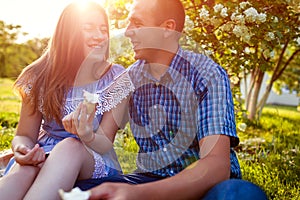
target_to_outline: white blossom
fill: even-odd
[[[245,9],[247,5],[252,5],[248,2],[242,2],[238,5],[243,9]]]
[[[262,23],[266,21],[266,14],[262,13],[258,13],[256,9],[252,7],[251,7],[247,9],[243,12],[245,14],[245,18],[247,22],[254,23],[252,22]]]
[[[240,24],[244,24],[245,22],[245,20],[244,15],[235,13],[234,12],[231,16],[231,20],[235,22]]]
[[[227,8],[225,7],[223,8],[222,9],[220,15],[224,18],[228,16],[227,12]]]
[[[257,21],[261,23],[264,23],[266,20],[266,14],[262,13],[260,13],[257,18]]]
[[[257,10],[255,8],[251,7],[249,8],[243,12],[245,15],[246,21],[251,22],[255,22],[257,18],[258,14]]]
[[[255,53],[255,48],[251,47],[245,47],[244,51],[246,54]]]
[[[246,54],[250,54],[251,52],[250,48],[248,47],[247,46],[244,50],[244,51]]]
[[[193,21],[192,21],[188,15],[186,15],[185,22],[185,30],[188,31],[192,30],[194,26],[195,26]]]
[[[234,54],[237,54],[237,50],[233,49],[230,49],[230,52]]]
[[[200,19],[207,20],[209,17],[209,11],[203,7],[202,7],[199,12]]]
[[[234,84],[237,84],[239,81],[240,80],[239,77],[235,76],[231,76],[230,78],[230,82]]]
[[[273,32],[269,32],[265,35],[264,39],[268,41],[271,41],[275,39],[275,36]]]
[[[215,13],[217,13],[221,12],[221,10],[225,7],[221,4],[216,4],[213,8]]]
[[[241,123],[238,125],[238,129],[243,132],[245,132],[247,127],[247,124],[243,123]]]
[[[231,17],[229,18],[233,21],[235,21],[235,20],[237,13],[232,13]]]
[[[295,40],[299,46],[300,44],[300,37],[296,38]]]
[[[253,34],[250,33],[248,28],[246,27],[248,26],[242,25],[235,25],[233,29],[233,33],[238,37],[242,39],[243,41],[248,42],[249,42]]]

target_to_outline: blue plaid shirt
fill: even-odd
[[[209,58],[204,55],[182,50],[180,47],[177,53],[167,71],[159,81],[152,77],[148,71],[148,66],[142,59],[136,62],[129,68],[129,74],[135,87],[135,90],[130,98],[129,103],[130,125],[136,141],[140,148],[137,159],[137,166],[139,171],[146,172],[165,177],[172,176],[178,173],[201,157],[199,147],[199,141],[203,138],[210,135],[221,134],[230,136],[231,140],[231,147],[236,146],[239,142],[236,131],[234,108],[228,77],[224,69],[218,65]],[[240,178],[241,174],[239,164],[235,152],[231,148],[231,177]]]

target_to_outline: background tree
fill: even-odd
[[[17,41],[20,35],[25,35],[28,33],[21,32],[21,26],[19,25],[6,24],[2,21],[0,21],[0,77],[16,78],[20,73],[25,66],[29,64],[41,55],[42,51],[46,47],[48,39],[47,38],[41,39],[36,38],[29,40],[24,43],[18,43]]]
[[[242,104],[239,86],[242,79],[250,76],[250,82],[247,88],[245,99],[245,108],[247,109],[248,119],[252,120],[256,119],[264,106],[275,81],[280,80],[280,85],[290,86],[294,91],[299,92],[299,77],[300,33],[300,9],[299,5],[292,2],[283,0],[267,1],[252,0],[246,1],[215,1],[215,5],[205,5],[200,1],[188,0],[184,0],[190,26],[186,33],[188,37],[196,41],[204,50],[204,52],[210,52],[213,59],[224,67],[229,73],[236,99],[236,104]],[[271,78],[261,99],[257,98],[262,85],[264,74],[268,73]],[[294,72],[293,76],[282,75]]]
[[[8,68],[10,68],[6,65],[9,64],[8,57],[9,53],[11,50],[11,48],[14,44],[20,31],[21,26],[15,26],[10,24],[8,25],[6,24],[2,21],[0,21],[0,77],[6,77],[7,75]]]
[[[106,0],[105,7],[107,8],[110,19],[110,28],[114,31],[111,31],[110,42],[110,61],[113,62],[118,63],[122,65],[127,68],[129,66],[135,61],[133,56],[134,54],[133,49],[132,51],[130,40],[124,35],[127,24],[127,18],[132,0]]]

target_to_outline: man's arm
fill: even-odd
[[[197,161],[175,176],[158,181],[139,185],[131,185],[119,183],[105,183],[92,189],[92,195],[90,199],[97,199],[105,197],[108,199],[163,199],[198,199],[204,195],[208,190],[216,184],[230,177],[230,137],[223,135],[212,135],[204,138],[199,142],[201,159]]]

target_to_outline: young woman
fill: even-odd
[[[100,94],[102,89],[111,84],[115,77],[124,71],[123,67],[106,61],[109,54],[109,33],[108,18],[104,10],[98,3],[89,2],[84,4],[72,3],[63,10],[54,33],[44,54],[30,65],[26,67],[15,82],[15,87],[20,93],[22,97],[22,105],[19,123],[12,144],[14,159],[9,164],[5,175],[0,181],[0,189],[1,199],[59,199],[58,189],[71,190],[76,180],[105,177],[122,172],[113,148],[114,137],[119,127],[119,123],[113,115],[113,111],[104,112],[106,108],[99,105],[95,107],[95,111],[87,116],[87,108],[83,103],[83,91]],[[85,127],[72,131],[72,127],[79,123],[87,124]],[[75,113],[81,113],[77,120],[67,120]],[[65,117],[64,122],[61,120]]]

